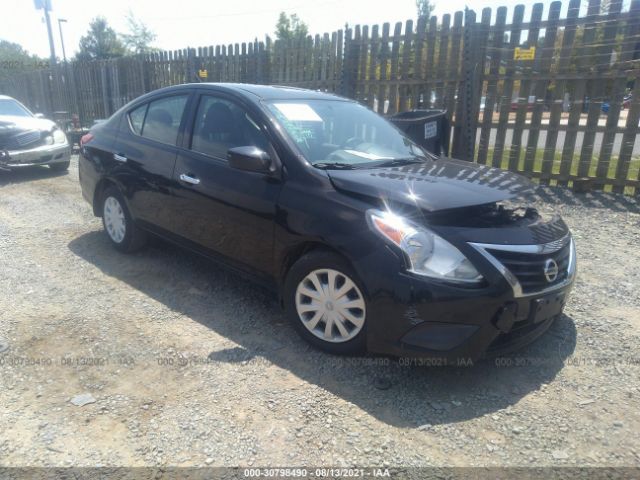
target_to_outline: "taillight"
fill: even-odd
[[[80,147],[82,147],[93,139],[95,137],[90,133],[86,133],[88,134],[83,135],[80,140]]]

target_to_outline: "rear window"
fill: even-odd
[[[137,108],[129,113],[129,116],[131,127],[134,131],[136,133],[139,135],[142,133],[143,124],[148,104],[144,104],[143,106]]]
[[[188,95],[181,95],[177,96],[165,97],[148,103],[137,108],[128,114],[131,126],[135,133],[152,140],[171,145],[175,145],[177,141],[178,132],[188,98]]]

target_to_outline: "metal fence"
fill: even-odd
[[[632,0],[627,8],[621,0],[569,0],[567,15],[561,19],[562,2],[553,2],[545,13],[543,4],[535,4],[528,13],[521,4],[513,8],[483,9],[479,18],[473,10],[403,23],[353,27],[327,34],[285,41],[269,41],[205,47],[93,62],[73,62],[19,75],[0,85],[0,92],[19,98],[35,110],[51,115],[58,110],[78,114],[84,123],[106,116],[143,93],[165,86],[197,81],[278,84],[335,92],[363,102],[380,113],[391,114],[413,108],[446,108],[453,126],[452,156],[521,172],[546,184],[570,185],[640,194],[640,143],[638,139],[640,116],[640,96],[632,92],[640,73],[640,0]]]

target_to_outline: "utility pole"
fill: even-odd
[[[50,62],[52,66],[56,64],[56,58],[55,49],[52,30],[50,17],[49,13],[51,9],[51,0],[34,0],[34,4],[36,9],[43,9],[46,23],[50,48]]]
[[[63,57],[64,62],[66,63],[67,61],[64,43],[62,28],[62,23],[66,23],[68,21],[65,19],[60,18],[58,21],[60,37],[62,51]]]

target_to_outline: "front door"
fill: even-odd
[[[227,97],[203,92],[197,100],[197,104],[189,135],[183,143],[184,148],[178,152],[174,176],[176,206],[182,213],[180,234],[210,251],[222,255],[242,267],[265,274],[273,274],[273,252],[274,226],[277,200],[281,187],[280,181],[264,174],[237,170],[229,166],[226,156],[230,148],[242,146],[255,146],[275,156],[265,131],[243,106]]]

